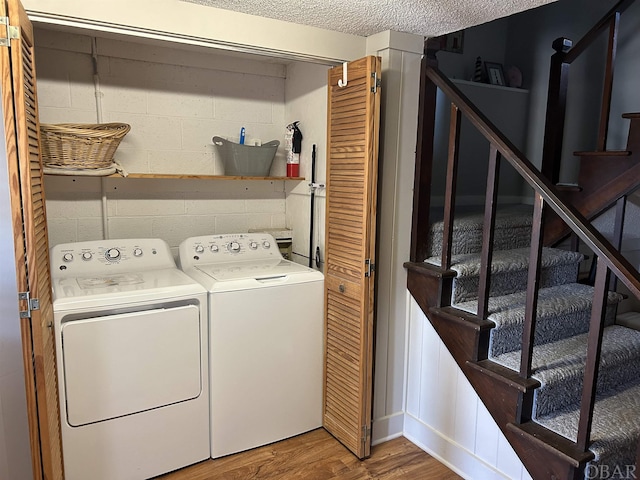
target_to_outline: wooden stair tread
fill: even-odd
[[[532,378],[527,379],[520,376],[518,372],[492,361],[487,359],[474,362],[470,361],[466,364],[471,368],[473,368],[518,390],[524,393],[533,389],[537,388],[541,385],[539,381]]]
[[[471,326],[479,331],[488,330],[495,326],[494,322],[482,319],[476,315],[451,306],[444,307],[434,307],[429,309],[430,312],[437,314],[449,320]]]
[[[424,274],[431,276],[442,278],[453,278],[457,276],[456,272],[452,270],[445,270],[438,266],[424,262],[405,262],[403,265],[405,269]]]
[[[609,150],[605,151],[575,151],[574,154],[575,156],[590,157],[595,157],[600,156],[605,157],[625,157],[630,156],[632,152],[627,150]]]
[[[528,437],[532,442],[537,444],[542,448],[548,451],[555,451],[566,461],[571,465],[577,468],[591,460],[595,457],[592,451],[583,451],[577,448],[574,442],[532,421],[521,424],[508,423],[506,428],[516,434]]]
[[[576,184],[569,184],[559,183],[555,185],[557,189],[561,191],[572,192],[581,192],[583,189],[580,185]]]
[[[640,113],[624,113],[626,114],[622,114],[622,118],[628,119],[639,118],[640,118]]]

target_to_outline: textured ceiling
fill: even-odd
[[[417,34],[428,37],[453,32],[555,1],[556,0],[301,0],[297,1],[283,0],[181,0],[208,6],[266,17],[362,36],[367,36],[387,30]]]

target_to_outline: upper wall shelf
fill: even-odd
[[[528,93],[529,90],[521,88],[516,88],[485,83],[469,81],[460,79],[451,79],[452,83],[462,85],[468,85],[476,87],[515,92],[522,93]]]

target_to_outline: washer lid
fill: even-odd
[[[290,261],[279,259],[272,259],[268,260],[260,260],[248,262],[235,262],[199,265],[194,268],[200,271],[212,278],[218,281],[230,281],[248,279],[261,279],[277,277],[283,277],[296,274],[318,273],[316,271],[304,266]]]
[[[188,295],[196,295],[205,291],[203,287],[177,268],[150,270],[132,273],[128,272],[112,273],[102,275],[98,274],[61,278],[52,278],[54,310],[96,307],[104,307],[142,301],[162,301],[174,297]]]

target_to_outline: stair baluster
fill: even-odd
[[[597,147],[598,151],[605,151],[607,142],[609,121],[611,106],[611,101],[613,82],[613,77],[617,47],[617,41],[620,18],[621,14],[620,11],[616,11],[609,21],[609,37],[603,90]]]
[[[621,251],[625,216],[627,195],[620,197],[616,203],[616,207],[614,223],[614,229],[612,242],[619,252]],[[609,283],[609,290],[615,291],[617,287],[617,276],[612,276]]]
[[[538,293],[540,281],[540,271],[542,248],[542,222],[544,211],[544,201],[540,194],[536,192],[534,203],[531,244],[528,275],[523,336],[522,345],[522,353],[520,369],[520,376],[525,379],[531,377],[532,371],[532,357],[533,353],[535,324],[537,308]]]
[[[441,261],[441,265],[444,270],[449,270],[451,266],[452,249],[451,248],[453,232],[453,220],[455,212],[455,207],[456,185],[458,165],[460,136],[461,112],[453,102],[451,105],[451,112],[448,161],[447,166],[445,198],[443,229],[443,237]]]
[[[536,320],[537,313],[538,293],[540,286],[540,277],[543,240],[542,234],[544,209],[544,200],[540,194],[536,192],[534,198],[534,205],[529,263],[527,285],[521,356],[519,375],[524,380],[531,378]],[[520,395],[517,416],[520,423],[531,420],[533,404],[533,391],[526,391]]]
[[[602,341],[608,293],[607,289],[610,272],[604,261],[599,261],[597,265],[591,317],[588,338],[585,370],[580,408],[578,431],[576,443],[581,450],[587,450],[589,447],[594,408],[596,396],[596,387],[601,354]]]
[[[496,207],[498,192],[500,158],[501,156],[496,145],[492,143],[490,147],[484,215],[480,271],[478,297],[478,304],[477,315],[481,320],[485,320],[488,315],[488,309],[490,286],[491,265],[493,253],[493,245]]]

